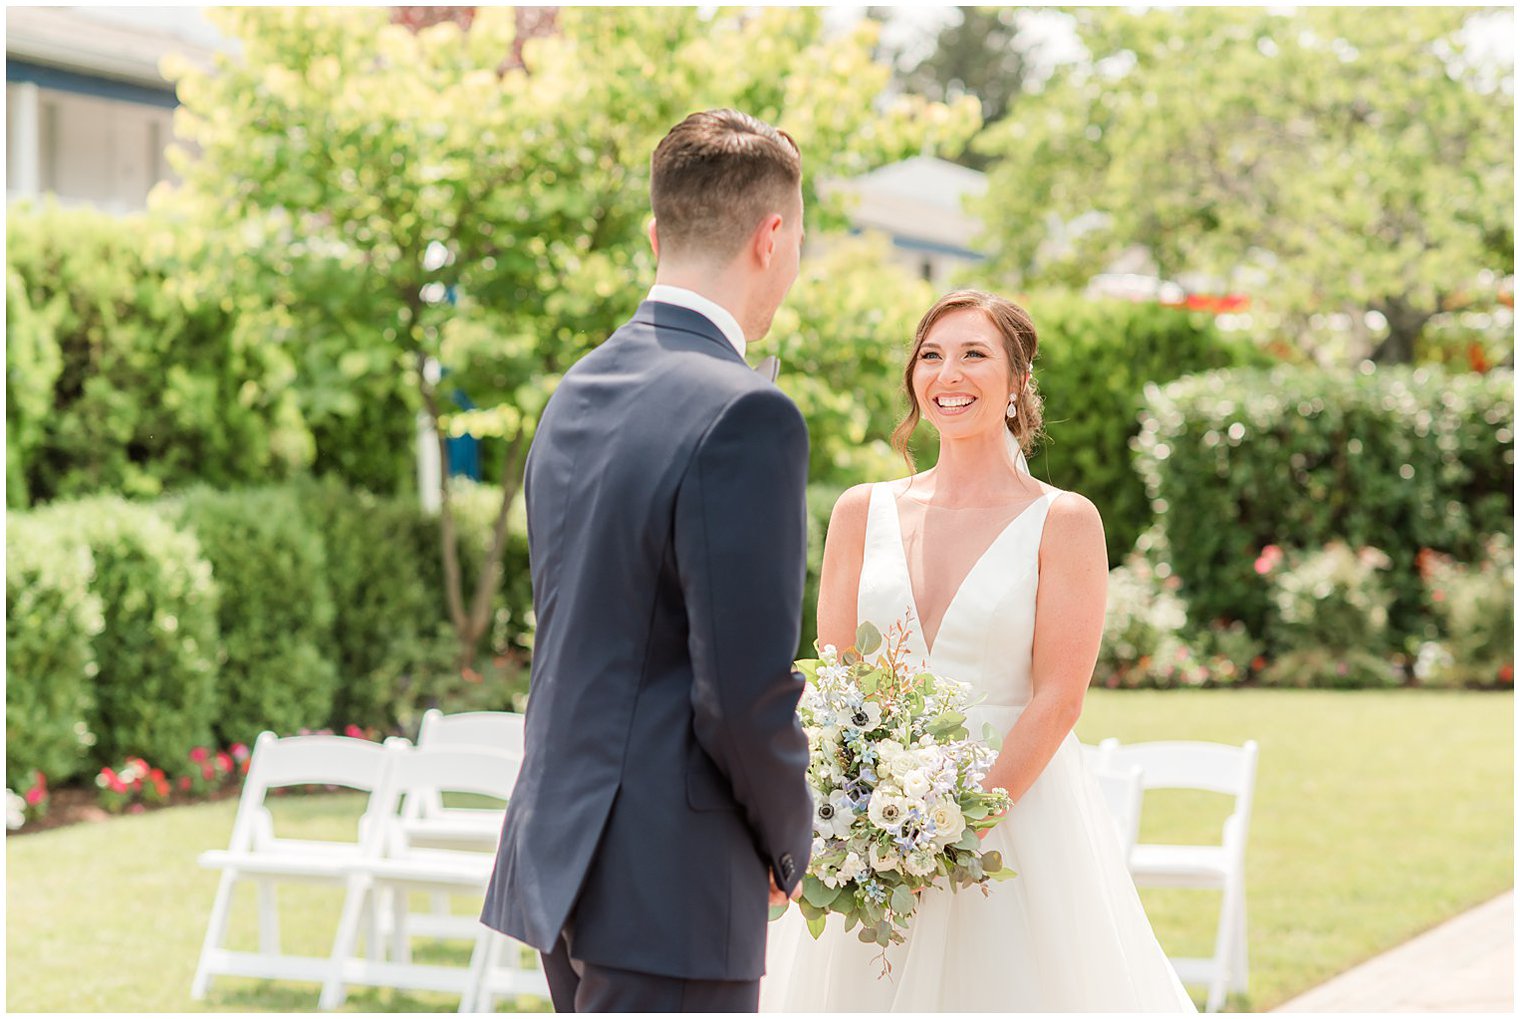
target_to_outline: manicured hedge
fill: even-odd
[[[286,477],[312,460],[312,439],[298,408],[289,349],[241,322],[222,295],[189,293],[148,249],[172,243],[172,233],[144,217],[116,217],[86,209],[64,210],[50,204],[39,210],[18,205],[7,219],[7,392],[24,403],[7,415],[17,443],[8,453],[9,505],[18,506],[108,492],[143,498],[200,480],[219,487]]]
[[[62,782],[87,769],[87,748],[92,739],[86,719],[91,713],[97,669],[92,641],[103,626],[100,599],[90,591],[95,565],[88,547],[69,540],[54,523],[16,518],[6,520],[6,775],[8,789],[30,787],[34,770],[41,770],[51,782]]]
[[[195,745],[248,742],[250,733],[358,725],[392,731],[414,726],[422,708],[436,703],[450,710],[513,706],[521,701],[525,655],[532,642],[531,586],[520,502],[515,508],[491,630],[482,640],[474,673],[462,674],[452,667],[456,651],[442,590],[438,523],[411,498],[381,498],[329,478],[225,493],[201,488],[148,504],[108,496],[7,514],[8,777],[20,783],[40,768],[52,782],[135,755],[169,768],[181,766]],[[467,585],[480,575],[500,489],[461,483],[454,503]]]
[[[91,643],[98,669],[94,679],[94,703],[85,718],[96,738],[91,761],[98,765],[118,762],[134,753],[154,762],[182,762],[192,748],[209,741],[216,710],[217,588],[195,535],[171,522],[159,509],[108,496],[51,507],[34,515],[35,522],[52,529],[60,542],[88,548],[95,566],[90,592],[100,600],[103,624]]]
[[[332,724],[388,729],[395,725],[395,672],[386,668],[400,650],[415,643],[427,622],[438,616],[440,593],[423,580],[428,570],[414,532],[422,527],[422,511],[413,499],[383,499],[330,478],[304,480],[293,486],[306,518],[319,531],[324,549],[325,578],[334,606],[333,621],[324,640],[325,655],[333,663],[336,677],[331,714]]]
[[[1137,465],[1168,540],[1169,556],[1194,624],[1239,618],[1257,635],[1267,635],[1269,592],[1256,564],[1267,546],[1315,550],[1338,538],[1351,546],[1380,548],[1392,561],[1386,577],[1394,596],[1389,615],[1390,633],[1402,640],[1423,632],[1429,612],[1415,562],[1423,547],[1446,553],[1463,562],[1479,560],[1487,535],[1512,533],[1514,456],[1512,372],[1450,375],[1434,368],[1387,368],[1345,376],[1287,366],[1273,369],[1212,372],[1148,389],[1144,419],[1135,443]]]
[[[1138,434],[1144,387],[1150,383],[1164,383],[1193,372],[1247,365],[1265,365],[1269,359],[1240,334],[1223,334],[1209,315],[1159,306],[1062,292],[1031,295],[1026,304],[1039,333],[1039,350],[1033,370],[1035,382],[1044,399],[1046,440],[1030,460],[1035,475],[1061,488],[1076,491],[1092,500],[1103,516],[1111,567],[1120,564],[1153,518],[1143,481],[1132,466],[1131,440]]]
[[[337,674],[327,649],[335,612],[322,536],[304,517],[300,504],[288,487],[219,492],[201,487],[162,507],[194,533],[217,581],[220,594],[218,616],[220,659],[217,671],[218,707],[212,727],[220,745],[251,744],[265,728],[284,734],[326,726],[332,713]]]

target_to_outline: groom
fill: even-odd
[[[719,110],[691,114],[661,141],[652,158],[650,239],[658,262],[655,285],[629,322],[567,372],[542,415],[527,462],[525,490],[537,626],[527,718],[526,757],[506,818],[481,921],[540,950],[557,1011],[755,1011],[764,961],[768,906],[795,896],[808,861],[812,830],[806,741],[794,714],[803,680],[790,666],[798,642],[805,567],[807,430],[795,405],[745,363],[745,345],[764,336],[797,271],[803,237],[800,152],[789,136],[742,112]]]

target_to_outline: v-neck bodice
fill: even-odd
[[[857,609],[858,621],[870,621],[884,633],[896,622],[910,628],[908,647],[921,666],[970,684],[989,706],[1018,706],[1027,703],[1030,695],[1030,675],[1040,540],[1050,504],[1061,492],[1050,492],[1038,498],[1008,522],[973,563],[947,602],[931,647],[924,634],[904,547],[900,513],[889,483],[877,483],[871,490]]]

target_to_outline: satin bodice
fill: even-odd
[[[871,622],[885,634],[894,623],[903,622],[910,628],[908,648],[916,666],[972,685],[981,715],[1026,705],[1031,695],[1031,669],[1041,536],[1050,505],[1062,493],[1053,490],[1038,498],[1003,528],[972,566],[946,607],[931,651],[919,623],[904,545],[900,514],[889,482],[872,485],[857,605],[857,620]]]

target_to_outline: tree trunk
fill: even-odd
[[[1415,307],[1398,297],[1391,297],[1375,307],[1387,318],[1390,333],[1373,352],[1372,359],[1377,364],[1409,364],[1414,360],[1415,344],[1427,322],[1434,316],[1434,310]]]

